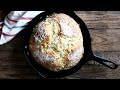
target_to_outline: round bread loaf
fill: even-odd
[[[55,13],[51,15],[46,17],[43,21],[39,22],[33,29],[33,32],[30,38],[29,43],[29,48],[33,58],[34,58],[34,60],[45,68],[52,71],[57,72],[61,70],[65,70],[69,69],[73,67],[80,61],[83,56],[84,50],[83,43],[83,39],[82,35],[81,30],[78,23],[72,18],[68,15],[63,13]]]

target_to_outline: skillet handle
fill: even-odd
[[[107,67],[111,69],[115,69],[119,66],[116,64],[117,63],[111,60],[107,60],[99,57],[95,55],[93,55],[93,60]]]

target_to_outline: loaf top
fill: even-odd
[[[29,43],[29,47],[33,57],[35,61],[44,67],[48,69],[56,72],[61,70],[65,70],[69,69],[77,64],[83,56],[84,50],[83,43],[83,39],[82,35],[81,30],[78,23],[72,18],[68,15],[63,13],[55,13],[51,15],[46,17],[46,19],[40,22],[33,28],[33,32],[30,38]]]

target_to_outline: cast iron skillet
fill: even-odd
[[[26,32],[25,34],[25,38],[24,53],[25,57],[28,62],[38,73],[41,77],[46,78],[57,78],[70,75],[76,72],[77,71],[87,62],[91,60],[93,60],[111,69],[116,69],[118,66],[115,62],[111,60],[107,60],[99,57],[94,54],[93,54],[91,46],[91,39],[88,28],[87,27],[80,17],[79,17],[72,11],[46,11],[36,16],[28,25],[28,26],[25,31]],[[35,62],[34,61],[32,57],[31,58],[31,54],[28,47],[29,43],[28,44],[29,38],[32,32],[32,28],[41,21],[45,19],[47,15],[50,15],[55,12],[58,13],[62,13],[61,12],[66,14],[72,17],[80,26],[83,37],[84,53],[83,57],[79,62],[77,65],[70,69],[57,72],[50,71],[41,66]]]

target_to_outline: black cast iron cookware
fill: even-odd
[[[89,31],[86,25],[83,20],[79,17],[72,11],[46,11],[42,13],[41,13],[34,18],[28,25],[25,30],[25,32],[24,39],[25,37],[24,53],[25,57],[28,62],[38,73],[42,78],[57,78],[67,76],[72,74],[79,70],[82,66],[88,62],[88,61],[93,60],[111,69],[115,69],[119,66],[112,60],[107,60],[99,57],[94,54],[93,54],[91,46],[91,39]],[[66,70],[64,70],[57,72],[50,71],[46,69],[40,65],[36,63],[33,59],[29,50],[29,43],[28,43],[30,36],[32,32],[32,28],[36,26],[35,25],[39,24],[38,23],[46,18],[46,16],[50,15],[56,12],[57,13],[64,13],[72,17],[80,26],[83,37],[84,52],[83,57],[79,62],[77,65],[70,69]]]

